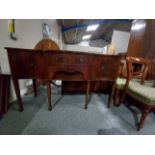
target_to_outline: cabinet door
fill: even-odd
[[[34,73],[34,69],[35,65],[33,57],[33,53],[29,52],[22,51],[20,52],[15,52],[13,51],[8,53],[10,64],[10,66],[12,74],[18,78],[23,78],[21,79],[27,78],[31,78],[35,77]]]
[[[114,80],[116,77],[117,76],[120,63],[120,58],[122,57],[116,56],[112,56],[104,55],[106,56],[98,57],[94,57],[93,63],[91,64],[93,64],[91,68],[92,68],[91,70],[91,74],[90,74],[92,79],[101,80]]]

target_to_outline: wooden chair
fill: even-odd
[[[50,50],[55,50],[59,51],[60,49],[59,47],[53,40],[49,39],[43,39],[39,41],[34,48],[34,49],[39,50],[47,51]],[[51,102],[51,83],[56,86],[59,86],[55,84],[52,80],[48,81],[39,80],[38,78],[39,83],[44,84],[48,85],[47,86],[48,97],[48,101]],[[34,80],[33,78],[33,85],[35,96],[37,95],[36,82],[35,78]],[[49,104],[48,109],[51,110],[52,110],[52,108],[51,104]]]
[[[108,107],[109,109],[112,105],[119,106],[121,102],[120,98],[123,90],[124,90],[124,89],[126,82],[127,73],[126,72],[126,60],[124,59],[122,59],[120,66],[120,67],[119,71],[118,76],[114,82],[114,85],[113,83],[111,94],[110,93],[108,103]]]
[[[124,93],[123,96],[128,102],[128,104],[129,108],[132,104],[133,105],[140,109],[142,113],[141,117],[137,125],[137,129],[138,131],[143,127],[144,123],[145,120],[149,113],[155,110],[155,74],[154,74],[151,81],[145,80],[148,72],[148,70],[152,70],[153,73],[155,73],[155,67],[151,64],[154,64],[154,61],[150,61],[145,59],[139,58],[140,59],[128,57],[130,58],[127,58],[127,80]],[[140,74],[141,76],[140,81],[132,81],[132,79],[136,73],[137,75],[138,73],[136,70],[135,72],[133,67],[135,62],[138,63],[139,63],[143,66],[141,67],[142,69]],[[151,68],[150,65],[152,66]]]
[[[118,106],[123,102],[124,98],[124,94],[125,86],[127,82],[127,65],[126,61],[129,59],[132,60],[133,65],[134,64],[132,69],[134,69],[137,71],[133,73],[135,74],[133,75],[132,76],[132,81],[140,81],[140,80],[143,75],[142,72],[143,74],[144,69],[146,69],[145,67],[147,66],[145,62],[146,62],[145,59],[134,58],[130,57],[131,58],[127,57],[129,58],[123,60],[121,65],[120,68],[120,72],[118,77],[114,83],[114,84],[112,88],[112,92],[109,98],[108,104],[108,108],[109,108],[113,105]],[[142,79],[141,82],[143,82]],[[147,73],[147,70],[146,71]]]

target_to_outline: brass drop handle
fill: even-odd
[[[79,62],[82,63],[83,61],[82,57],[81,59],[80,57]]]
[[[83,63],[83,59],[81,58],[75,60],[77,61],[75,62],[79,63]]]
[[[101,70],[104,70],[105,68],[103,64],[101,67]]]
[[[31,67],[34,67],[34,64],[32,63],[31,62],[29,66]]]

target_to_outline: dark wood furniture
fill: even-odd
[[[40,40],[35,46],[34,49],[39,50],[45,51],[50,50],[60,50],[59,46],[56,44],[56,42],[50,39],[44,39]]]
[[[85,89],[87,84],[87,81],[62,81],[62,86],[61,93],[65,95],[66,94],[81,94],[85,93]],[[92,93],[99,93],[110,94],[113,83],[113,81],[109,81],[105,80],[106,81],[93,81],[91,82],[90,91]]]
[[[5,114],[8,110],[9,95],[10,93],[10,75],[2,74],[0,74],[0,119],[2,118],[3,114]]]
[[[86,81],[77,81],[79,82],[71,81],[62,81],[62,86],[61,93],[64,94],[81,94],[85,92],[85,90],[87,83]],[[95,81],[91,82],[90,91],[90,92],[95,93],[99,93],[99,94],[103,93],[109,95],[111,94],[111,92],[113,85],[113,81],[109,81],[103,80],[105,81]],[[123,54],[119,54],[122,58],[121,57],[121,61],[125,59],[126,57],[126,53],[121,53]],[[124,69],[123,67],[123,72],[120,73],[122,77],[126,76],[126,72],[125,74]],[[120,65],[122,66],[121,63]]]
[[[130,38],[128,47],[127,56],[135,57],[139,57],[146,58],[155,59],[155,42],[154,44],[155,38],[155,19],[136,19],[138,20],[134,20],[132,24]]]
[[[88,105],[88,97],[90,86],[91,81],[104,81],[102,80],[113,81],[117,75],[121,57],[117,56],[97,54],[79,52],[63,51],[58,52],[54,50],[50,51],[35,50],[27,49],[9,48],[5,48],[7,49],[10,66],[13,81],[18,101],[19,110],[22,111],[23,107],[19,89],[18,79],[40,79],[48,81],[50,80],[54,80],[77,81],[87,81],[86,92],[86,97],[85,110]],[[52,108],[50,91],[48,91],[50,95],[48,95],[49,105],[49,111]]]

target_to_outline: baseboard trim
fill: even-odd
[[[27,92],[28,88],[23,88],[25,89],[20,90],[20,93],[21,97],[25,95]],[[13,95],[11,99],[10,97],[10,103],[16,101],[17,100],[16,95]]]

